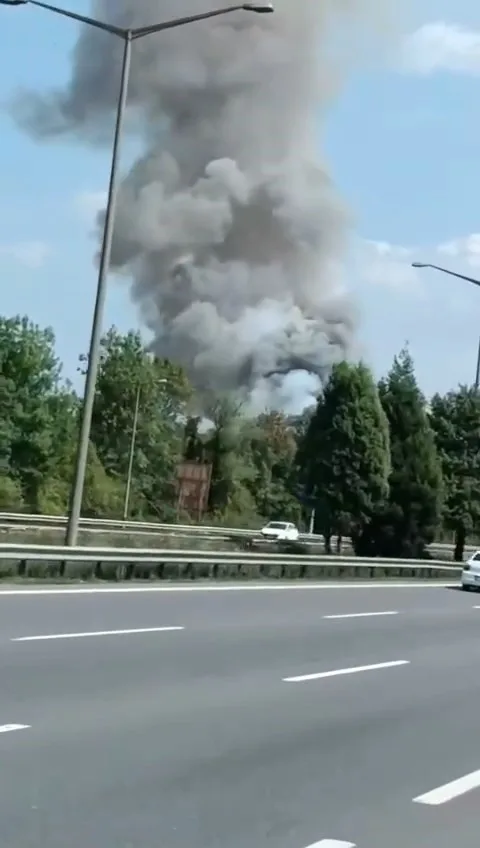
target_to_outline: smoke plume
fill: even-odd
[[[289,403],[297,392],[314,391],[333,363],[352,352],[356,323],[355,313],[342,289],[340,268],[349,232],[349,219],[318,152],[321,123],[340,82],[338,55],[348,30],[348,55],[354,55],[355,33],[360,37],[374,0],[277,0],[273,16],[241,12],[147,37],[134,42],[126,132],[137,135],[143,151],[123,181],[117,205],[112,267],[131,278],[132,297],[152,335],[154,352],[183,364],[200,392],[235,390],[256,405]],[[74,51],[71,79],[65,90],[43,97],[29,94],[16,101],[17,119],[38,137],[73,134],[95,144],[110,143],[119,85],[122,48],[120,39],[84,26]],[[125,27],[141,26],[221,5],[204,0],[94,0],[91,15]]]

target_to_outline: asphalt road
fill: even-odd
[[[480,750],[476,725],[480,687],[480,596],[444,588],[377,585],[335,588],[155,591],[0,593],[0,845],[5,848],[315,848],[478,848],[480,820]]]

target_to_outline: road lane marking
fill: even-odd
[[[327,615],[323,616],[324,619],[333,620],[340,619],[363,618],[373,617],[388,616],[395,616],[399,614],[398,611],[381,611],[379,612],[371,612],[359,613],[341,614]]]
[[[224,585],[209,585],[187,586],[183,585],[153,586],[78,587],[74,588],[0,589],[0,597],[19,596],[32,596],[112,594],[129,594],[185,592],[235,592],[258,591],[295,591],[357,589],[416,589],[421,588],[429,589],[448,588],[452,586],[452,582],[439,582],[431,580],[427,582],[418,582],[390,583],[386,581],[375,583],[368,582],[362,583],[334,583],[290,584]]]
[[[43,635],[12,638],[10,641],[15,642],[28,642],[69,639],[108,636],[140,634],[163,632],[182,631],[184,627],[175,626],[167,627],[142,628],[104,631],[69,633]]]
[[[353,843],[345,841],[332,839],[324,839],[307,847],[308,848],[356,848],[356,845]]]
[[[448,802],[460,796],[480,787],[480,769],[463,777],[446,784],[413,799],[413,802],[433,806],[438,806]]]
[[[30,729],[31,725],[17,724],[6,724],[4,725],[0,725],[0,733],[4,733],[16,731],[24,729]]]
[[[282,682],[290,682],[295,683],[339,676],[348,675],[369,671],[385,669],[402,666],[410,664],[411,661],[403,660],[394,661],[348,668],[344,668],[323,672],[284,678]]]

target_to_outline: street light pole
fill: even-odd
[[[66,545],[75,546],[77,541],[88,458],[89,445],[98,369],[100,360],[103,319],[107,289],[107,277],[110,263],[113,235],[115,208],[118,189],[118,167],[122,130],[126,108],[131,59],[132,37],[128,31],[125,35],[119,96],[117,108],[107,202],[100,258],[96,293],[90,340],[87,369],[73,484],[71,495],[66,537]]]
[[[413,262],[411,266],[418,269],[429,268],[466,281],[480,287],[480,280],[466,275],[461,274],[437,265],[429,263]],[[480,336],[479,341],[477,359],[475,381],[474,387],[476,391],[479,391],[480,385]]]
[[[139,28],[125,29],[36,0],[0,0],[0,5],[7,6],[32,5],[110,33],[122,39],[124,43],[123,59],[113,145],[109,185],[101,252],[100,256],[96,296],[92,325],[86,378],[80,428],[66,537],[66,546],[75,546],[77,540],[87,465],[91,426],[99,361],[107,279],[111,255],[115,208],[118,186],[118,166],[121,136],[125,113],[130,72],[132,41],[149,35],[234,12],[243,11],[261,14],[274,12],[272,3],[243,3]]]
[[[129,458],[127,476],[125,493],[123,515],[123,520],[127,521],[128,517],[132,478],[133,474],[133,464],[134,460],[137,434],[141,394],[142,386],[140,381],[138,381],[135,399],[134,414],[133,420],[129,454]],[[165,384],[169,381],[165,378],[158,380],[158,384]]]
[[[479,343],[478,347],[477,360],[476,374],[475,381],[475,389],[478,393],[480,386],[480,337],[479,339]]]
[[[130,446],[128,469],[125,493],[123,516],[125,522],[128,518],[129,505],[131,486],[135,448],[137,431],[141,391],[140,381],[137,386],[134,413]]]
[[[413,262],[411,267],[418,268],[428,268],[436,270],[449,275],[469,282],[475,285],[480,286],[480,280],[475,278],[458,273],[446,268],[432,264],[428,263]]]

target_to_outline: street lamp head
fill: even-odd
[[[11,6],[16,6],[28,4],[29,0],[0,0],[0,5]]]
[[[429,267],[427,264],[419,262],[412,262],[412,267],[417,268],[425,268]]]
[[[274,7],[272,3],[244,3],[242,7],[244,11],[248,11],[260,14],[270,13],[274,13]]]

